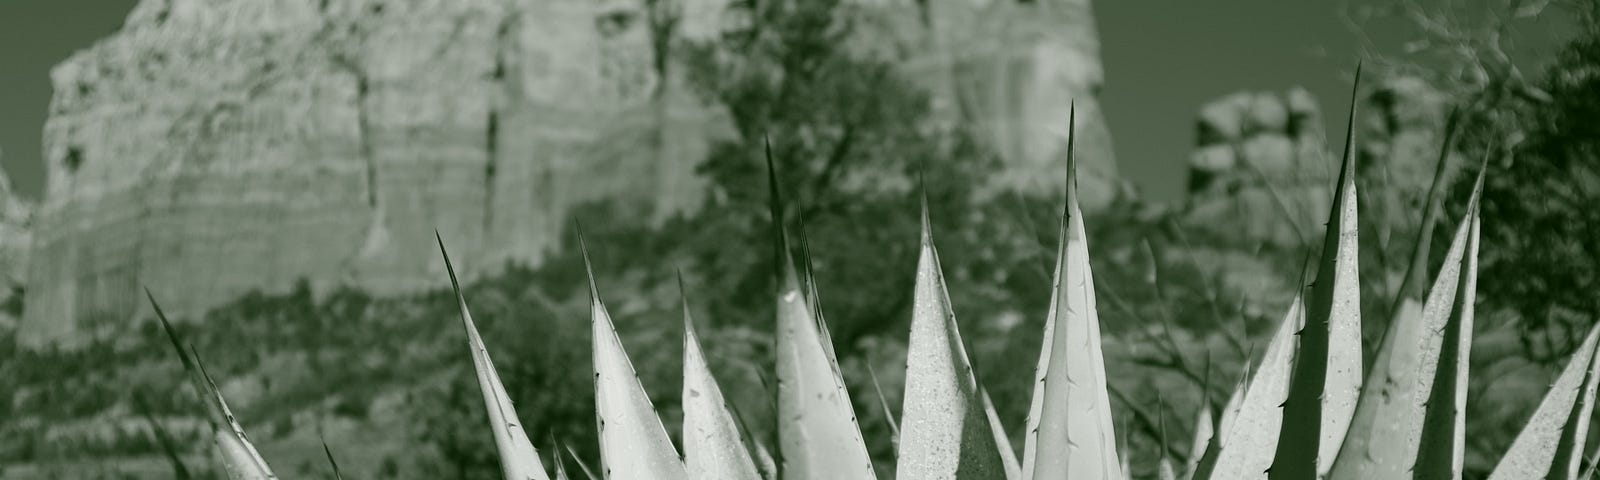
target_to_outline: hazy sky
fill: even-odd
[[[1151,198],[1165,201],[1180,197],[1185,180],[1185,159],[1193,142],[1195,114],[1201,103],[1243,89],[1282,91],[1296,85],[1306,87],[1322,101],[1325,115],[1334,124],[1347,112],[1348,82],[1363,43],[1337,15],[1344,2],[1319,0],[1104,0],[1095,2],[1107,79],[1102,100],[1114,139],[1119,169]],[[0,152],[0,164],[21,194],[37,198],[43,187],[43,166],[39,152],[41,132],[50,97],[49,68],[119,27],[133,0],[0,0]],[[1568,22],[1550,13],[1523,29],[1520,57],[1524,65],[1534,66],[1546,58]],[[1377,50],[1394,51],[1411,35],[1404,21],[1392,20],[1366,27]]]

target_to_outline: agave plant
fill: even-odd
[[[1164,447],[1154,469],[1160,479],[1459,479],[1462,475],[1467,385],[1476,283],[1480,199],[1484,167],[1438,273],[1420,305],[1396,307],[1372,370],[1364,372],[1360,334],[1353,96],[1340,172],[1313,283],[1295,297],[1267,346],[1247,366],[1220,412],[1205,402],[1197,412],[1189,458],[1173,459]],[[900,478],[1042,480],[1129,478],[1127,447],[1119,448],[1111,407],[1085,225],[1078,203],[1073,149],[1075,118],[1069,118],[1066,190],[1047,309],[1020,462],[985,390],[976,377],[947,290],[924,199],[901,419],[896,432],[896,469]],[[777,450],[781,465],[765,445],[746,436],[708,365],[684,294],[683,452],[678,451],[640,382],[602,300],[580,232],[578,238],[588,276],[601,465],[598,475],[573,455],[589,479],[876,479],[822,313],[802,229],[800,263],[793,259],[779,176],[767,150],[777,280],[776,305]],[[1583,452],[1600,377],[1600,328],[1592,329],[1492,474],[1490,479],[1577,478],[1584,468]],[[544,480],[551,477],[520,422],[476,328],[441,237],[438,241],[451,281],[503,473],[508,480]],[[231,478],[274,478],[203,368],[156,308],[198,394],[206,401],[213,434]],[[559,447],[551,449],[555,479],[569,478]]]

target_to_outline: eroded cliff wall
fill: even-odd
[[[663,39],[713,40],[731,19],[727,0],[142,0],[120,31],[70,58],[51,73],[56,92],[44,134],[49,186],[33,222],[25,317],[18,339],[26,345],[55,344],[144,313],[141,288],[148,286],[178,315],[192,315],[252,290],[283,290],[304,278],[317,289],[350,284],[381,294],[437,287],[443,275],[432,236],[438,229],[471,275],[511,263],[535,264],[564,239],[570,208],[604,198],[628,203],[640,223],[695,209],[705,190],[694,169],[715,140],[732,133],[722,109],[694,96],[669,66],[676,60],[660,53]],[[1115,174],[1108,135],[1093,98],[1101,77],[1095,29],[1087,0],[861,1],[849,3],[852,15],[862,15],[857,40],[886,54],[927,83],[947,120],[975,124],[1006,163],[993,189],[1044,192],[1059,189],[1068,107],[1076,100],[1087,206],[1107,204]],[[679,19],[666,29],[653,9],[668,8]]]
[[[714,111],[660,82],[640,4],[590,1],[146,0],[135,8],[121,31],[62,63],[52,74],[56,92],[45,134],[49,184],[37,221],[23,343],[50,341],[101,320],[118,321],[141,309],[141,286],[148,286],[176,311],[188,315],[256,288],[283,288],[304,277],[315,285],[352,284],[383,293],[437,285],[440,271],[433,231],[442,231],[465,265],[488,266],[535,261],[561,238],[568,207],[597,198],[617,198],[638,204],[641,218],[693,207],[700,191],[691,169],[708,142]]]

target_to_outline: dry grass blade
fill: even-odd
[[[755,480],[760,478],[754,462],[745,446],[738,426],[710,369],[695,330],[686,295],[683,301],[683,314],[685,326],[684,345],[684,370],[682,398],[683,416],[682,438],[684,443],[685,465],[689,479],[724,479],[731,480],[742,479]],[[683,289],[680,275],[679,286]]]
[[[483,341],[473,321],[455,271],[441,236],[435,233],[449,275],[468,342],[476,375],[499,455],[503,474],[508,479],[548,480],[548,475],[541,462],[537,451],[529,440]]]
[[[597,422],[600,440],[601,464],[606,476],[622,479],[659,480],[682,480],[686,478],[685,467],[642,385],[604,304],[600,299],[586,245],[580,232],[578,237],[589,285],[591,310],[593,367],[595,371],[595,395]]]
[[[207,409],[207,419],[211,428],[213,438],[224,461],[224,466],[230,479],[257,480],[277,478],[270,467],[249,439],[231,411],[217,386],[212,380],[192,347],[185,345],[151,293],[147,290],[147,295],[165,332],[178,354],[196,393]]]
[[[784,475],[789,478],[823,478],[845,480],[871,480],[876,478],[853,408],[828,339],[801,283],[790,252],[789,236],[784,223],[784,206],[778,187],[777,174],[769,145],[767,152],[772,217],[775,242],[775,270],[777,274],[776,310],[776,360],[778,383],[777,408],[779,447],[783,459]]]
[[[1118,479],[1126,478],[1118,457],[1100,338],[1100,328],[1088,255],[1087,238],[1078,202],[1073,152],[1075,135],[1069,132],[1066,204],[1061,221],[1051,315],[1046,321],[1045,347],[1041,348],[1042,376],[1037,384],[1029,429],[1025,434],[1024,477],[1037,480],[1057,480],[1069,478]],[[1069,121],[1069,129],[1075,129],[1075,114]]]
[[[1355,106],[1361,71],[1358,65],[1352,90],[1344,154],[1315,279],[1305,300],[1306,327],[1302,329],[1289,394],[1283,409],[1283,422],[1269,475],[1272,479],[1309,480],[1322,477],[1330,469],[1352,420],[1362,382],[1362,364],[1357,217],[1357,200],[1354,131]]]
[[[1560,474],[1556,478],[1567,478],[1553,466],[1557,459],[1565,456],[1557,450],[1582,448],[1582,442],[1573,445],[1567,434],[1569,421],[1573,419],[1580,395],[1586,392],[1595,357],[1596,343],[1600,335],[1600,324],[1596,324],[1589,332],[1581,346],[1575,351],[1565,367],[1520,433],[1489,476],[1489,480],[1511,480],[1546,478],[1551,474]]]

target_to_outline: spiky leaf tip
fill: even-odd
[[[1077,196],[1074,149],[1075,133],[1068,133],[1066,202],[1061,220],[1051,303],[1054,307],[1047,317],[1040,362],[1042,374],[1035,386],[1034,403],[1030,410],[1029,428],[1025,433],[1023,464],[1024,477],[1039,480],[1069,478],[1125,478],[1117,448],[1101,344],[1099,318],[1095,305],[1093,279],[1088,256],[1087,238]],[[1075,130],[1075,111],[1069,118],[1069,131]]]
[[[1453,240],[1449,255],[1429,297],[1424,312],[1440,315],[1438,306],[1449,302],[1440,346],[1420,432],[1417,436],[1416,458],[1413,469],[1415,480],[1459,480],[1462,476],[1465,453],[1465,421],[1475,302],[1480,223],[1479,216],[1484,170],[1480,170],[1469,204],[1467,213]],[[1446,275],[1456,275],[1459,279],[1447,288]]]
[[[619,478],[649,480],[685,480],[685,467],[642,385],[618,335],[611,318],[600,297],[586,245],[580,233],[579,242],[590,289],[593,367],[595,371],[595,395],[597,422],[600,440],[601,464],[607,478]]]
[[[789,248],[790,242],[783,215],[784,207],[775,163],[768,143],[767,158],[775,250],[776,294],[776,343],[778,446],[783,462],[783,475],[793,478],[825,478],[845,480],[872,480],[876,477],[831,345],[819,317],[801,284]]]
[[[507,391],[504,386],[470,313],[459,280],[440,234],[435,233],[455,297],[477,379],[504,476],[508,479],[548,480],[548,475],[542,464],[537,451],[529,440]]]
[[[1267,471],[1271,464],[1283,421],[1283,405],[1288,395],[1297,347],[1297,333],[1307,325],[1302,298],[1296,295],[1253,373],[1245,383],[1242,390],[1230,403],[1237,402],[1237,406],[1231,408],[1217,434],[1216,448],[1210,449],[1197,467],[1193,478],[1200,480],[1262,479],[1267,477]]]
[[[711,371],[695,330],[686,295],[683,301],[684,337],[684,371],[682,396],[683,416],[682,440],[684,444],[685,466],[689,479],[701,479],[758,480],[760,477],[749,451],[745,448],[739,427]],[[679,285],[682,290],[681,275]]]
[[[1362,382],[1362,366],[1357,208],[1354,121],[1361,69],[1358,65],[1352,90],[1344,153],[1314,283],[1305,299],[1307,322],[1299,337],[1298,352],[1288,398],[1284,405],[1283,422],[1269,475],[1272,479],[1307,480],[1323,477],[1331,467],[1352,420]]]

